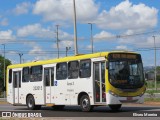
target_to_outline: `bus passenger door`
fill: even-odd
[[[54,67],[49,67],[51,68],[44,68],[44,79],[45,93],[45,97],[46,103],[53,103],[53,98],[54,100],[53,96],[54,86],[53,88],[54,82]]]
[[[13,72],[13,81],[14,95],[14,104],[16,104],[20,103],[20,95],[21,81],[21,71],[17,71]]]
[[[105,86],[105,62],[94,62],[94,77],[93,75],[94,83],[94,87],[95,85],[94,90],[94,97],[95,103],[105,103],[106,101]]]

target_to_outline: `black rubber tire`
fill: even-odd
[[[36,109],[35,102],[33,95],[29,95],[27,98],[27,102],[26,100],[27,103],[26,103],[29,110],[35,110]]]
[[[29,95],[27,98],[27,103],[26,103],[29,110],[37,110],[41,109],[41,105],[35,105],[35,101],[33,95]]]
[[[80,102],[81,110],[84,112],[88,112],[92,110],[93,108],[94,107],[90,105],[90,100],[88,96],[89,95],[84,95],[80,98]]]
[[[120,109],[122,105],[121,104],[117,104],[115,105],[109,105],[109,106],[112,111],[116,111],[120,110]]]

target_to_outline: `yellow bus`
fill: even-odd
[[[90,111],[96,106],[109,106],[113,110],[119,110],[123,103],[144,103],[144,95],[146,88],[144,82],[143,66],[142,64],[141,55],[137,53],[122,51],[111,51],[109,52],[102,52],[91,54],[80,55],[61,58],[57,59],[40,61],[21,64],[17,64],[8,66],[7,71],[7,101],[14,105],[27,105],[28,109],[39,109],[43,106],[51,106],[56,109],[62,109],[66,106],[73,105],[79,105],[83,111]]]

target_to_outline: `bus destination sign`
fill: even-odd
[[[137,57],[137,55],[135,54],[121,54],[115,53],[117,54],[113,54],[111,55],[113,59],[121,59],[119,58],[126,59],[136,59]]]

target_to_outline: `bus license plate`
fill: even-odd
[[[127,97],[128,102],[129,101],[133,100],[133,98],[131,97]]]

